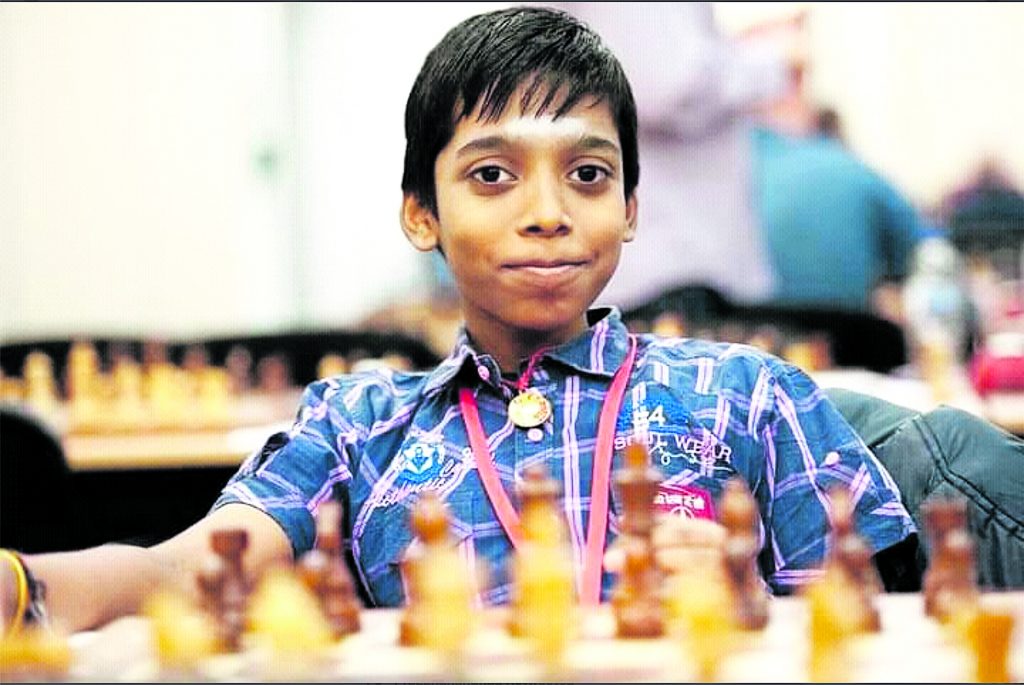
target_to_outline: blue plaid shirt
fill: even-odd
[[[275,435],[244,463],[213,506],[242,501],[265,511],[281,525],[299,556],[315,543],[313,512],[338,486],[348,489],[348,534],[359,575],[372,601],[381,606],[401,605],[405,594],[399,566],[414,540],[407,517],[420,492],[434,489],[449,505],[453,537],[469,568],[490,567],[481,579],[480,601],[493,605],[510,599],[509,559],[514,550],[498,521],[478,475],[458,401],[459,387],[473,388],[500,480],[516,504],[516,483],[531,464],[544,463],[563,488],[561,503],[580,578],[589,513],[593,455],[599,414],[614,373],[625,358],[630,338],[617,310],[592,310],[589,330],[540,356],[530,382],[552,401],[554,415],[539,428],[523,429],[511,424],[506,410],[512,395],[493,357],[477,352],[463,333],[450,356],[430,372],[408,373],[382,369],[323,379],[306,388],[295,424],[288,433]],[[699,488],[717,500],[727,479],[739,474],[754,494],[761,512],[761,571],[774,592],[785,592],[813,577],[827,553],[829,522],[827,490],[838,483],[850,487],[858,529],[875,552],[898,542],[915,530],[894,482],[815,384],[798,368],[749,346],[642,335],[617,424],[613,469],[622,465],[621,448],[636,435],[646,435],[653,461],[669,485]],[[612,489],[607,545],[616,538],[622,503]],[[605,572],[602,595],[607,598],[615,578]]]

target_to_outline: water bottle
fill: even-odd
[[[912,258],[912,269],[903,289],[903,298],[907,335],[912,362],[921,376],[929,385],[937,401],[949,401],[952,393],[951,380],[954,373],[963,368],[970,328],[972,306],[964,273],[963,259],[957,250],[941,231],[931,229],[917,245]]]

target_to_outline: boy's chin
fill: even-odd
[[[520,330],[528,334],[540,337],[549,336],[557,336],[561,334],[579,332],[586,328],[586,320],[585,316],[587,308],[570,308],[566,310],[539,307],[537,311],[528,312],[509,321],[512,327]]]

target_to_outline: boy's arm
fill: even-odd
[[[215,529],[244,528],[249,534],[249,546],[245,556],[245,569],[249,577],[255,577],[271,564],[292,561],[292,547],[283,530],[269,515],[249,505],[228,503],[173,538],[150,548],[111,544],[79,551],[21,556],[34,578],[46,585],[46,606],[49,617],[57,625],[71,632],[100,626],[118,617],[138,612],[146,597],[163,584],[176,584],[190,592],[196,592],[196,575],[210,549],[209,537]],[[16,578],[9,564],[4,564],[0,574],[3,602],[0,608],[4,626],[9,625],[15,610]]]

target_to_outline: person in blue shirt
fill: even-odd
[[[874,310],[872,295],[880,284],[902,282],[908,274],[911,255],[925,228],[919,214],[909,201],[891,184],[851,153],[840,140],[828,135],[797,134],[762,126],[753,131],[756,202],[776,279],[771,304],[795,307],[809,307],[867,313]]]
[[[399,565],[415,544],[407,517],[423,491],[436,492],[451,512],[453,538],[468,568],[488,567],[478,586],[482,603],[502,603],[510,599],[509,563],[519,540],[516,487],[526,469],[542,463],[561,485],[560,505],[574,553],[578,593],[585,603],[607,599],[613,578],[604,553],[615,545],[622,505],[608,481],[629,442],[645,443],[663,476],[657,501],[668,502],[663,521],[675,534],[659,536],[659,557],[677,568],[721,552],[721,527],[713,521],[717,498],[729,478],[740,477],[754,494],[759,508],[760,569],[770,588],[783,594],[815,577],[828,549],[830,488],[843,487],[851,493],[857,526],[878,558],[914,539],[915,530],[895,484],[815,384],[799,369],[748,346],[630,335],[615,308],[590,308],[616,269],[622,247],[638,233],[638,164],[635,101],[622,68],[597,35],[569,15],[541,8],[508,8],[471,17],[451,30],[428,55],[408,97],[401,225],[415,249],[442,252],[458,286],[466,326],[450,355],[432,371],[410,373],[379,369],[323,379],[307,387],[291,430],[274,436],[242,465],[205,518],[177,536],[147,549],[112,545],[64,554],[28,556],[4,565],[4,592],[11,594],[11,566],[25,569],[47,585],[50,613],[74,630],[137,610],[148,592],[170,579],[193,585],[213,530],[243,527],[251,540],[244,567],[254,576],[273,564],[290,562],[315,544],[314,514],[321,503],[339,495],[348,508],[347,529],[358,579],[373,606],[395,606],[406,599]]]

